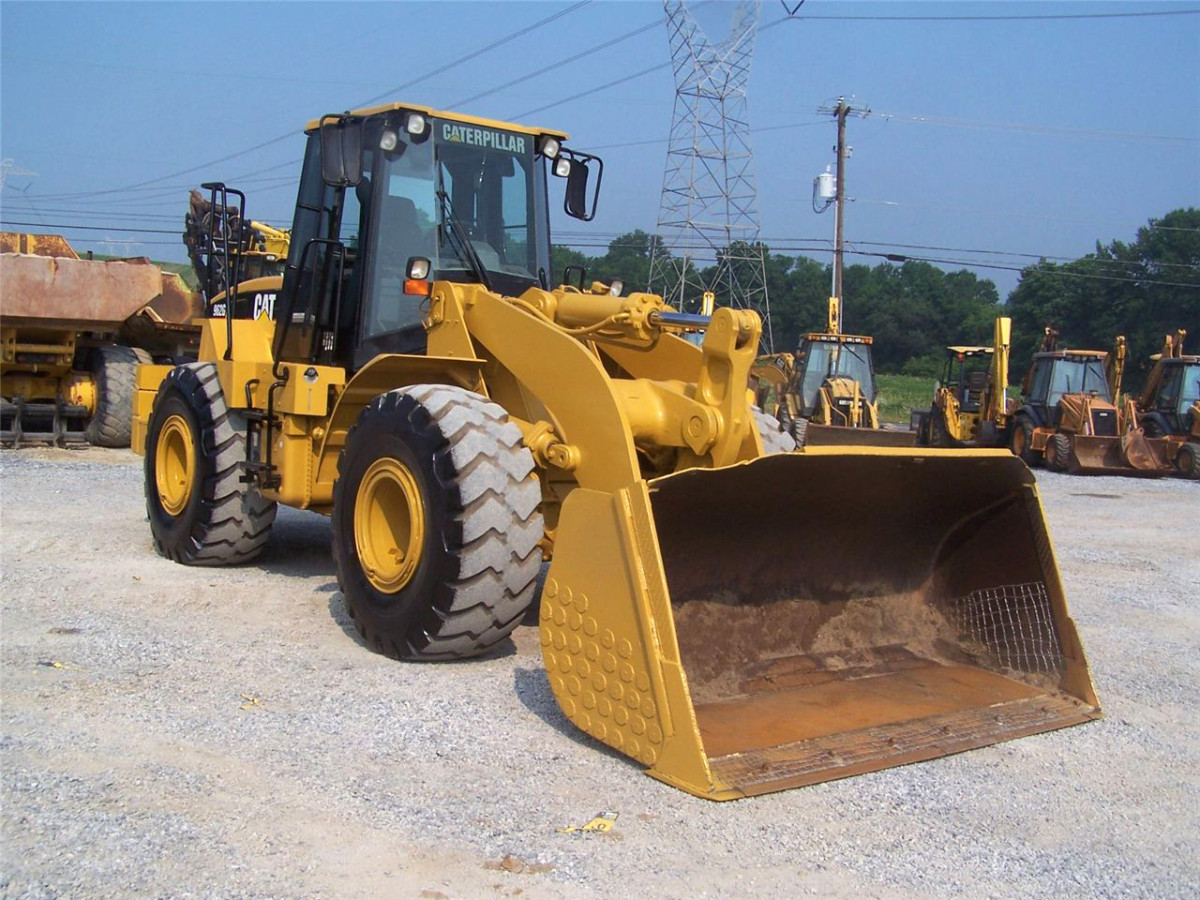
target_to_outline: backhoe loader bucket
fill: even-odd
[[[1067,470],[1073,474],[1100,474],[1153,477],[1163,476],[1173,471],[1165,440],[1148,438],[1136,431],[1119,437],[1071,435],[1071,452],[1067,462]]]
[[[650,775],[702,797],[730,799],[824,781],[939,756],[1095,719],[1100,713],[1084,654],[1067,608],[1033,477],[1008,451],[841,448],[775,456],[718,470],[692,470],[610,493],[578,489],[565,500],[540,611],[542,651],[553,690],[565,715],[581,729],[648,766]]]
[[[805,429],[804,447],[823,446],[861,446],[914,447],[916,443],[916,432],[906,431],[821,424],[809,421]]]

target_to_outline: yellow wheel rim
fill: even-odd
[[[374,588],[384,593],[396,593],[409,583],[419,564],[425,529],[425,513],[418,484],[409,469],[396,459],[384,458],[376,461],[367,469],[359,486],[354,507],[354,534],[357,553],[365,575]]]
[[[176,414],[170,416],[163,425],[159,433],[156,449],[156,485],[159,498],[164,509],[170,516],[178,516],[186,507],[191,495],[195,476],[195,452],[191,429],[188,423],[182,416]]]

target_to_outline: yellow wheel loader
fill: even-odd
[[[1113,351],[1057,350],[1057,332],[1047,326],[1040,351],[1035,354],[1023,384],[1021,405],[1013,416],[1009,442],[1011,451],[1031,466],[1045,464],[1050,470],[1078,474],[1103,474],[1157,477],[1171,472],[1167,443],[1160,438],[1148,438],[1138,426],[1130,404],[1123,410],[1113,402],[1119,395],[1126,351],[1124,336],[1117,336]]]
[[[1136,402],[1136,418],[1147,437],[1161,439],[1166,447],[1166,455],[1173,463],[1178,473],[1187,478],[1200,478],[1200,355],[1184,355],[1183,346],[1186,331],[1180,329],[1173,335],[1167,335],[1161,353],[1153,357],[1154,365]]]
[[[916,421],[917,443],[923,446],[948,447],[1002,447],[1008,444],[1008,422],[1012,411],[1007,393],[1008,370],[1011,342],[1011,318],[999,316],[995,322],[993,346],[950,346],[942,378],[936,387],[931,409],[921,412]]]
[[[151,532],[159,553],[194,566],[243,562],[263,551],[278,503],[329,514],[339,586],[349,613],[371,647],[404,660],[458,659],[486,653],[506,638],[534,604],[548,684],[565,716],[580,730],[641,764],[656,778],[704,798],[730,799],[881,769],[1094,719],[1100,714],[1082,647],[1069,614],[1033,478],[1008,452],[858,447],[787,453],[792,441],[765,429],[746,388],[762,328],[755,312],[718,308],[709,317],[677,313],[656,295],[553,285],[549,271],[549,182],[562,179],[566,214],[586,220],[594,214],[603,164],[565,146],[566,134],[392,103],[311,121],[287,266],[274,318],[206,321],[199,363],[173,369],[139,368],[136,424]],[[539,595],[536,580],[544,558],[552,560]],[[700,347],[680,336],[703,330]]]
[[[911,432],[883,429],[878,416],[876,380],[872,357],[873,337],[841,334],[839,298],[830,297],[827,331],[802,335],[795,354],[777,354],[759,359],[750,373],[755,380],[756,401],[778,420],[780,429],[792,435],[801,447],[835,445],[912,446],[916,440]]]

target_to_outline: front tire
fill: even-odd
[[[1071,444],[1071,439],[1067,434],[1057,433],[1052,435],[1046,446],[1045,453],[1046,466],[1053,472],[1066,472],[1069,464]]]
[[[380,395],[361,411],[340,458],[332,516],[334,558],[347,610],[365,641],[381,653],[400,659],[454,659],[482,655],[508,636],[518,625],[533,600],[541,564],[544,526],[540,511],[541,493],[532,455],[502,408],[479,395],[448,385],[416,385]]]
[[[1014,423],[1011,439],[1010,448],[1012,453],[1017,456],[1032,469],[1038,462],[1037,456],[1032,448],[1034,429],[1032,421],[1027,416],[1019,416]]]
[[[276,503],[263,498],[256,487],[239,481],[245,456],[246,422],[243,415],[227,408],[214,363],[191,363],[171,370],[158,389],[148,425],[144,468],[147,512],[157,553],[182,564],[211,566],[245,563],[258,555],[267,541],[276,513]]]
[[[1191,479],[1200,479],[1200,445],[1191,442],[1182,444],[1176,456],[1175,461],[1177,469],[1183,477]]]

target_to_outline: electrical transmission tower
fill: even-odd
[[[682,0],[664,0],[676,86],[674,110],[655,242],[651,262],[651,287],[683,311],[697,311],[704,292],[713,292],[720,304],[757,310],[764,321],[764,344],[773,349],[763,246],[759,241],[759,223],[749,130],[746,90],[759,13],[759,2],[738,3],[729,35],[720,44],[711,44]]]

